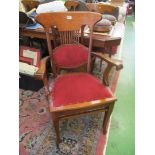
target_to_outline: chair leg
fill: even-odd
[[[101,73],[102,67],[102,59],[100,61],[99,70]]]
[[[113,66],[110,64],[108,64],[103,74],[103,83],[107,86],[109,86],[109,79],[108,81],[109,74]]]
[[[91,67],[91,74],[93,72],[94,66],[96,59],[96,57],[94,57],[92,58]]]
[[[48,84],[48,80],[46,76],[44,76],[43,79],[44,86],[46,95],[47,97],[49,93]]]
[[[58,145],[60,141],[59,127],[59,119],[54,116],[56,115],[52,115],[53,125],[55,129],[56,135],[56,144]]]
[[[114,103],[110,103],[108,110],[108,111],[105,112],[103,123],[103,134],[106,134],[107,132],[107,126],[112,112],[113,111]]]

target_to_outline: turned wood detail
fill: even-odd
[[[60,34],[60,43],[63,44],[79,44],[79,36],[80,38],[79,32],[80,34],[79,30],[74,30],[76,31],[66,31],[58,33]]]

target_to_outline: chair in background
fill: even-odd
[[[111,0],[111,3],[124,3],[126,1],[124,0]]]
[[[105,84],[109,84],[106,82],[108,75],[109,69],[115,65],[118,70],[122,68],[122,63],[116,63],[109,58],[108,59],[101,54],[91,53],[92,49],[92,38],[93,28],[96,23],[102,18],[101,14],[92,12],[56,12],[54,13],[48,13],[40,14],[36,17],[36,21],[42,25],[46,33],[47,40],[49,53],[51,59],[52,67],[57,66],[63,68],[77,67],[77,66],[85,64],[87,65],[87,73],[80,72],[78,73],[69,73],[64,75],[62,74],[56,77],[52,85],[47,85],[45,86],[49,91],[47,95],[49,100],[49,107],[52,117],[54,127],[56,132],[57,140],[57,145],[60,141],[59,126],[59,120],[64,118],[68,118],[96,112],[105,112],[103,123],[103,132],[106,133],[108,121],[113,110],[114,104],[117,99],[113,95],[110,90],[95,77],[89,73],[91,64],[91,56],[99,57],[104,60],[108,63],[108,69],[106,69],[106,73]],[[50,37],[51,31],[54,27],[59,33],[59,37],[60,45],[54,49],[52,47]],[[83,38],[84,32],[84,28],[87,24],[90,30],[89,44],[88,48],[82,45],[81,45]]]
[[[103,14],[102,16],[102,20],[97,23],[94,28],[94,31],[104,33],[108,33],[112,30],[113,26],[111,25],[115,25],[116,21],[117,22],[119,14],[119,8],[109,4],[93,3],[88,3],[86,4],[90,11],[97,12]],[[117,45],[118,45],[117,43],[121,41],[121,40],[116,41],[112,39],[113,40],[110,40],[104,44],[105,48],[97,49],[96,50],[102,51],[104,53],[108,53],[110,58],[113,54],[115,54],[117,50],[117,46],[116,46],[115,47],[115,42],[116,44]],[[100,65],[100,66],[102,65],[102,61],[101,61]]]
[[[36,0],[24,0],[20,1],[22,2],[26,10],[26,12],[28,12],[33,9],[35,9],[39,6],[40,2]]]
[[[90,11],[97,12],[103,14],[103,18],[105,17],[106,20],[108,17],[106,19],[105,15],[108,16],[106,15],[110,15],[109,19],[107,19],[113,22],[113,25],[116,21],[117,19],[118,21],[119,12],[119,8],[109,4],[94,3],[88,3],[86,4]],[[115,17],[112,17],[113,16]]]
[[[67,0],[64,5],[65,5],[69,12],[70,11],[89,11],[88,7],[86,6],[86,2],[82,1],[74,0]]]
[[[79,2],[78,1],[68,0],[67,0],[64,5],[65,5],[65,6],[68,10],[68,11],[73,9],[74,12],[76,8],[79,4]]]

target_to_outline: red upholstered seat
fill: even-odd
[[[112,94],[99,80],[93,76],[87,73],[74,73],[72,74],[62,75],[57,78],[54,84],[53,89],[51,95],[52,99],[52,103],[51,106],[57,107],[65,105],[74,104],[83,102],[96,100],[108,98],[112,97]]]
[[[85,47],[81,45],[77,45],[73,44],[74,45],[68,44],[60,46],[55,49],[53,54],[54,62],[57,65],[61,67],[77,67],[86,63],[87,63],[88,59],[88,48]]]

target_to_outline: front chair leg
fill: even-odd
[[[106,134],[107,132],[107,126],[112,112],[113,111],[114,103],[110,103],[109,108],[108,106],[108,111],[105,112],[103,123],[103,134]]]

